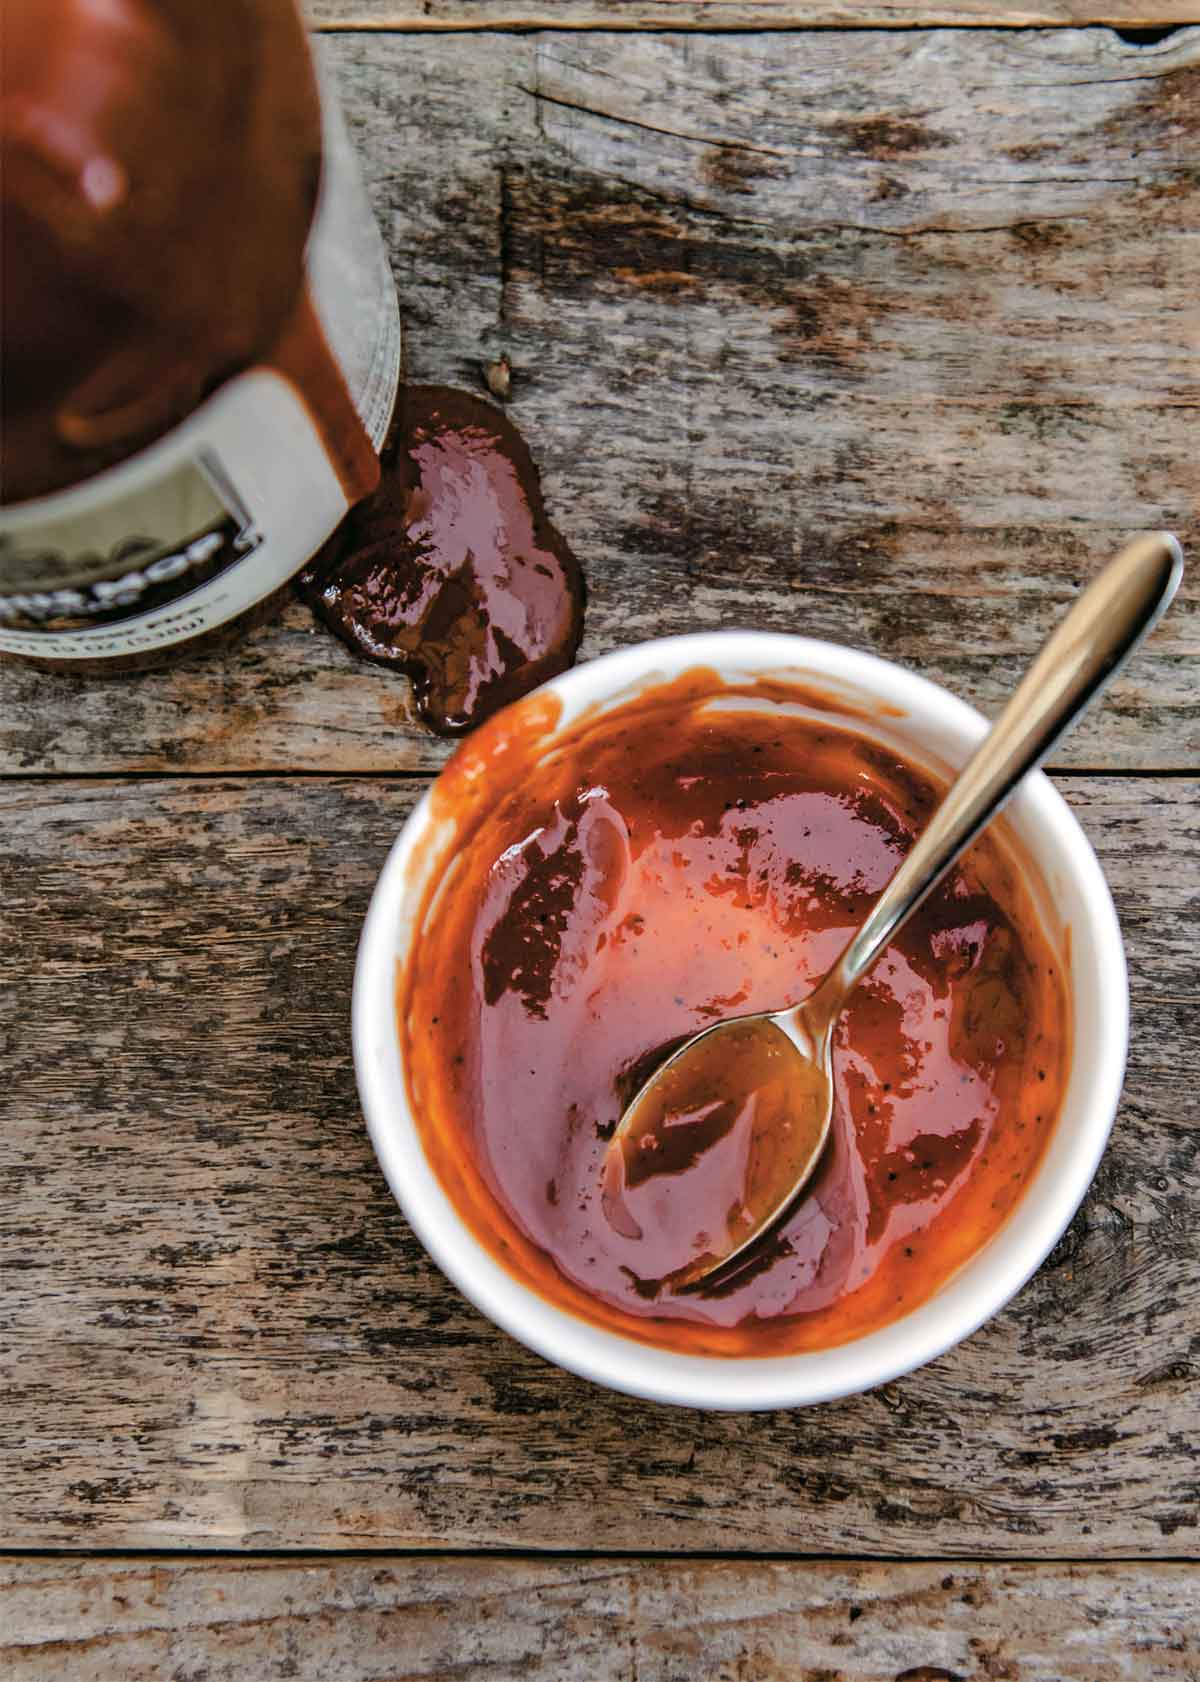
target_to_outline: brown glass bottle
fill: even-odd
[[[379,477],[378,455],[392,411],[399,363],[399,316],[385,256],[334,104],[321,88],[292,0],[111,0],[103,9],[79,0],[7,0],[0,97],[3,287],[0,328],[5,400],[0,506],[0,652],[77,672],[164,663],[257,616]]]

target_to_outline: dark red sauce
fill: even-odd
[[[412,679],[418,709],[429,726],[443,734],[459,734],[571,664],[582,633],[583,581],[576,559],[545,513],[537,469],[522,438],[505,415],[479,398],[446,388],[414,385],[402,390],[377,492],[350,512],[338,540],[301,576],[300,589],[315,612],[338,636],[369,659],[399,668]]]
[[[1010,845],[994,827],[906,927],[852,998],[834,1035],[834,1130],[809,1191],[778,1233],[734,1276],[695,1291],[662,1288],[663,1233],[727,1210],[739,1183],[737,1116],[679,1142],[692,1207],[671,1206],[672,1172],[644,1175],[632,1223],[605,1207],[603,1165],[615,1122],[646,1073],[683,1037],[726,1015],[777,1008],[804,995],[826,970],[896,867],[941,793],[929,777],[846,724],[782,714],[780,684],[739,692],[753,707],[713,707],[718,678],[696,671],[548,742],[554,707],[538,701],[495,720],[461,749],[435,793],[436,817],[454,819],[455,837],[433,870],[413,955],[398,979],[398,1011],[413,1106],[431,1162],[466,1221],[514,1273],[574,1314],[670,1348],[739,1355],[828,1346],[889,1322],[927,1298],[1003,1222],[1035,1169],[1056,1117],[1069,1061],[1065,982]],[[692,1144],[712,1165],[699,1185]],[[453,890],[434,899],[453,859]]]

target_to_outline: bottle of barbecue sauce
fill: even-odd
[[[0,62],[0,381],[0,653],[70,672],[111,671],[163,664],[264,611],[354,504],[374,489],[399,377],[399,317],[387,260],[334,102],[318,77],[292,0],[4,0]]]

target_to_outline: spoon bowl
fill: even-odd
[[[673,1291],[688,1290],[725,1271],[785,1217],[819,1161],[830,1132],[833,1107],[832,1079],[821,1040],[812,1036],[803,1006],[799,1011],[744,1015],[720,1022],[688,1041],[645,1082],[630,1105],[605,1159],[603,1201],[606,1217],[623,1236],[636,1240],[644,1236],[639,1205],[651,1204],[659,1250],[672,1245],[680,1257],[656,1283]],[[698,1230],[689,1208],[683,1207],[673,1189],[680,1175],[692,1173],[718,1142],[732,1138],[734,1149],[716,1170],[723,1182],[723,1207]]]

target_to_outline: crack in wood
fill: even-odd
[[[849,0],[821,11],[819,2],[790,19],[770,0],[733,0],[739,16],[717,16],[706,0],[692,0],[691,6],[672,0],[670,11],[662,0],[634,19],[621,12],[571,16],[565,0],[562,8],[547,12],[438,17],[382,10],[376,15],[354,15],[352,0],[313,0],[307,9],[310,32],[323,35],[381,34],[471,36],[502,34],[584,37],[597,34],[676,35],[742,35],[751,32],[759,36],[912,34],[933,32],[1046,34],[1091,30],[1110,34],[1144,53],[1199,21],[1189,3],[1177,4],[1174,15],[1163,23],[1166,3],[1123,11],[1114,6],[1081,13],[1064,6],[1058,15],[1009,7],[965,17],[966,6],[956,15],[954,6],[916,6],[901,16],[902,8],[887,9],[873,0]],[[1156,39],[1144,43],[1134,38],[1143,33]]]
[[[653,124],[618,113],[610,112],[521,84],[517,84],[519,91],[540,102],[594,117],[603,121],[686,141],[694,144],[781,158],[795,156],[794,152],[781,148],[758,145],[728,137],[698,134]]]
[[[497,311],[498,326],[505,328],[508,322],[509,292],[512,276],[513,204],[507,167],[502,164],[497,167],[498,185],[498,235],[499,291]]]

